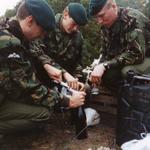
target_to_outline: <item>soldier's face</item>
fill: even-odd
[[[96,21],[103,26],[108,27],[108,28],[112,26],[113,22],[114,23],[118,16],[117,12],[117,8],[116,4],[110,3],[106,3],[106,4],[101,11],[96,14],[95,17]]]
[[[21,21],[20,22],[21,28],[24,35],[28,40],[33,40],[40,37],[45,35],[46,33],[41,26],[38,25],[32,16],[30,16],[25,19]]]
[[[63,29],[66,31],[64,32],[70,33],[77,32],[79,29],[78,23],[77,25],[74,20],[70,17],[68,13],[67,13],[63,15],[62,23]]]

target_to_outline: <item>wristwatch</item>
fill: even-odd
[[[106,70],[110,68],[110,67],[107,62],[104,62],[103,65],[104,66]]]

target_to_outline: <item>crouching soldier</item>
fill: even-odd
[[[26,130],[34,127],[48,120],[51,112],[56,104],[64,105],[70,107],[77,107],[84,104],[85,92],[76,92],[71,96],[66,97],[58,94],[54,96],[53,92],[50,91],[38,81],[35,75],[35,71],[34,67],[29,51],[29,45],[30,41],[36,38],[40,37],[44,35],[51,30],[55,29],[55,21],[54,14],[52,10],[44,0],[24,0],[20,5],[17,11],[16,19],[1,21],[0,26],[0,89],[0,134],[3,134],[22,130]],[[46,107],[42,106],[46,105]]]
[[[98,24],[100,24],[102,28],[101,31],[101,59],[98,65],[95,66],[91,74],[91,81],[94,83],[102,83],[108,87],[112,87],[112,89],[120,87],[120,80],[127,76],[127,72],[130,70],[133,70],[138,73],[149,73],[150,69],[148,64],[149,64],[150,59],[145,59],[146,42],[144,35],[145,26],[149,20],[142,13],[137,10],[130,8],[120,8],[117,4],[115,0],[90,0],[89,5],[89,14],[95,18]]]
[[[82,4],[78,3],[70,3],[64,10],[62,14],[58,14],[55,16],[56,22],[56,27],[55,31],[49,33],[43,40],[35,41],[33,45],[32,53],[41,60],[43,61],[41,62],[47,61],[47,65],[45,62],[44,67],[52,79],[53,77],[51,74],[51,66],[49,65],[53,65],[61,70],[62,70],[63,74],[62,75],[63,77],[67,82],[69,86],[77,90],[81,88],[78,87],[83,87],[83,84],[79,83],[77,78],[72,77],[76,76],[77,70],[77,68],[81,68],[82,64],[83,49],[84,45],[83,37],[80,31],[79,30],[80,26],[84,26],[86,25],[88,21],[86,11]],[[44,77],[42,72],[44,72],[41,68],[37,70],[42,70],[40,76],[39,74],[39,78],[43,81]],[[40,51],[38,54],[39,49],[39,45],[40,45],[44,53],[44,55],[41,55]],[[46,78],[44,81],[45,84],[48,83],[49,78]],[[50,61],[52,58],[56,63],[52,64]],[[57,62],[61,66],[55,66]],[[39,68],[40,65],[38,63],[37,67]],[[36,48],[38,49],[34,52],[33,52]],[[48,56],[44,58],[45,55],[47,55]]]

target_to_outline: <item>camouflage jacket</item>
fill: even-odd
[[[50,34],[44,39],[44,43],[45,43],[47,50],[46,48],[45,53],[55,60],[55,62],[62,66],[65,69],[69,72],[73,74],[74,74],[77,68],[81,68],[79,67],[82,66],[82,57],[83,43],[83,39],[82,35],[80,31],[69,34],[65,32],[61,29],[61,22],[62,16],[61,14],[57,14],[55,18],[56,18],[57,27],[56,28],[55,32],[53,32]]]
[[[137,64],[141,63],[144,59],[145,55],[145,42],[144,33],[143,31],[145,27],[145,23],[149,21],[148,20],[143,14],[136,10],[129,8],[120,8],[119,12],[119,16],[116,21],[112,26],[113,27],[109,28],[102,27],[101,45],[102,45],[101,51],[102,55],[101,62],[107,61],[106,62],[108,63],[109,67],[123,67],[129,65]]]
[[[32,61],[32,57],[30,57],[29,47],[29,43],[24,37],[22,33],[22,31],[19,25],[18,21],[13,19],[14,20],[1,21],[0,24],[0,101],[6,100],[4,99],[6,98],[12,100],[22,100],[27,102],[27,100],[32,100],[32,102],[39,103],[41,104],[42,101],[49,106],[53,106],[57,103],[59,103],[63,99],[62,95],[56,94],[52,92],[50,93],[46,87],[42,85],[41,84],[37,79],[35,75],[35,72]],[[66,103],[68,103],[68,99],[66,99]]]

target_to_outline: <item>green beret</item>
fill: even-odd
[[[88,20],[86,11],[83,5],[79,3],[70,3],[68,6],[69,14],[72,19],[80,26],[83,26],[87,24]]]
[[[104,6],[106,4],[107,0],[90,0],[89,5],[89,10],[88,8],[89,13],[88,11],[89,15],[89,16],[93,16],[97,14]]]
[[[25,0],[25,4],[30,14],[35,18],[37,22],[44,30],[48,31],[55,28],[55,17],[54,13],[52,9],[45,0]]]

